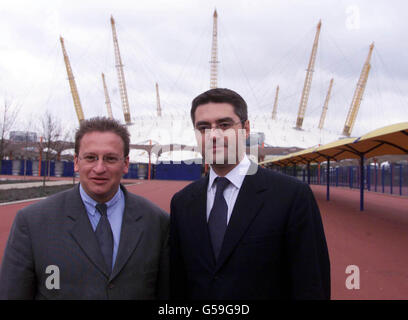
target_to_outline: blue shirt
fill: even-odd
[[[114,244],[113,248],[112,271],[115,262],[119,245],[120,236],[124,210],[125,206],[125,200],[123,192],[119,187],[117,192],[111,200],[105,203],[107,206],[107,216],[110,223],[113,235]],[[96,210],[95,205],[99,202],[97,202],[90,197],[80,185],[80,195],[84,204],[90,221],[93,229],[95,231],[101,216],[99,212]]]

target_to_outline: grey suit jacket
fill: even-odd
[[[81,198],[78,186],[57,194],[24,208],[18,212],[11,229],[0,271],[0,299],[167,299],[169,292],[169,249],[168,245],[169,223],[169,215],[148,200],[128,192],[121,186],[125,196],[125,206],[117,258],[112,272],[109,276],[96,238]]]

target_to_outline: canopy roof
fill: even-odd
[[[261,162],[260,164],[271,164],[284,165],[302,163],[320,162],[327,161],[328,159],[336,161],[347,159],[358,159],[364,156],[364,158],[371,158],[376,156],[408,154],[408,122],[404,122],[391,125],[378,129],[372,131],[358,138],[344,138],[318,147],[310,148],[294,153],[266,161]]]

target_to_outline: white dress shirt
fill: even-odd
[[[225,189],[223,194],[226,201],[228,207],[227,220],[227,224],[228,224],[240,189],[250,166],[250,161],[246,154],[239,164],[225,176],[230,182],[230,183]],[[212,207],[213,207],[216,190],[216,183],[213,182],[218,176],[211,167],[209,175],[209,182],[207,192],[207,209],[206,207],[207,221],[208,221]]]

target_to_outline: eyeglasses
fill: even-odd
[[[110,164],[112,165],[117,163],[120,161],[126,159],[123,157],[121,158],[116,156],[110,155],[104,155],[102,159],[104,164]],[[81,160],[83,160],[87,163],[92,164],[96,163],[99,159],[99,156],[95,155],[87,155],[83,157],[77,157]]]
[[[214,124],[215,129],[219,129],[223,131],[225,131],[231,128],[235,125],[244,122],[244,120],[242,120],[235,122],[229,121],[225,121],[218,123]],[[205,133],[207,129],[208,130],[211,130],[213,126],[212,125],[208,123],[209,124],[200,124],[196,126],[196,130],[197,130],[202,133]]]

